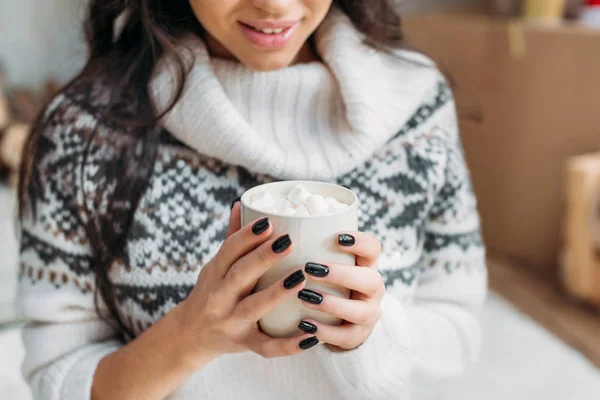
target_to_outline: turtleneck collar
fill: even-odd
[[[432,63],[424,57],[407,51],[383,52],[370,47],[345,14],[334,6],[314,36],[317,51],[323,61],[294,65],[277,71],[257,72],[237,62],[210,57],[204,43],[195,37],[185,42],[193,63],[181,98],[162,121],[163,126],[174,136],[201,154],[281,179],[314,179],[327,180],[349,171],[365,161],[405,124],[440,77]],[[169,103],[174,85],[173,75],[165,61],[151,84],[152,93],[157,109],[163,109]]]

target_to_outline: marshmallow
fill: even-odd
[[[329,197],[325,199],[325,200],[330,207],[332,207],[334,205],[339,203],[338,200],[332,197]]]
[[[339,211],[348,208],[349,206],[332,197],[325,198],[320,195],[313,195],[301,185],[297,185],[288,192],[287,196],[280,195],[274,196],[267,192],[259,192],[252,195],[250,203],[252,207],[262,211],[284,216],[299,216],[322,215]]]
[[[281,215],[288,216],[293,215],[296,213],[296,209],[293,204],[288,200],[284,198],[278,200],[276,208],[276,213]]]
[[[275,206],[275,200],[271,194],[267,192],[260,192],[252,195],[251,200],[251,206],[257,209],[262,210],[273,209]]]
[[[296,206],[298,206],[306,202],[306,201],[312,194],[301,185],[297,185],[291,189],[286,198]]]
[[[302,204],[296,208],[295,216],[307,216],[311,215],[307,207],[303,204]]]
[[[306,205],[311,215],[318,215],[327,213],[329,209],[329,206],[326,201],[322,196],[318,195],[311,195],[306,201]]]
[[[345,204],[340,202],[337,199],[330,197],[326,199],[325,199],[328,205],[328,212],[335,212],[348,208],[348,205]]]

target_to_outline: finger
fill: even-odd
[[[313,309],[327,313],[336,316],[341,319],[359,325],[373,325],[380,317],[380,309],[374,305],[376,303],[363,300],[347,299],[327,294],[323,294],[312,291],[308,294],[318,294],[307,297],[303,296],[307,290],[303,290],[299,294],[300,299],[307,308]],[[317,300],[319,296],[323,299],[320,304],[315,304],[304,299],[311,298]]]
[[[352,266],[342,264],[332,263],[323,264],[308,262],[304,270],[310,280],[312,280],[328,284],[337,285],[363,294],[369,297],[376,297],[384,291],[384,286],[381,274],[374,269],[368,268],[359,268]]]
[[[289,338],[284,338],[278,339],[272,338],[261,332],[260,332],[248,338],[248,345],[249,349],[265,358],[275,358],[291,356],[299,354],[318,344],[318,340],[314,335],[306,334]]]
[[[333,326],[321,323],[315,320],[308,319],[301,322],[299,326],[299,329],[308,333],[316,335],[320,342],[330,344],[346,350],[354,349],[364,342],[370,333],[370,328],[368,327],[349,323],[338,326]]]
[[[305,275],[302,270],[298,270],[284,279],[280,280],[269,287],[247,297],[236,306],[235,312],[238,318],[248,322],[256,322],[273,310],[280,304],[290,298],[296,297],[299,291],[303,289],[306,283]]]
[[[214,264],[219,278],[223,278],[227,273],[229,269],[236,261],[255,249],[269,238],[272,233],[273,229],[268,218],[262,218],[256,220],[244,227],[238,230],[223,242],[214,260]],[[241,206],[237,205],[233,209],[239,208]],[[234,213],[232,211],[232,219]]]
[[[340,232],[336,237],[336,242],[339,249],[354,254],[356,257],[357,265],[367,267],[376,268],[379,256],[382,250],[381,242],[372,233],[358,232]]]
[[[229,222],[229,226],[226,234],[226,238],[228,238],[236,232],[241,229],[241,202],[237,201],[234,204],[231,211]]]
[[[265,274],[268,270],[292,252],[292,242],[288,235],[283,236],[267,241],[235,262],[228,271],[224,278],[225,284],[225,290],[233,296],[243,294],[243,297],[247,296],[255,285],[259,278]]]

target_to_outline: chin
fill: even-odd
[[[285,68],[292,64],[296,56],[292,54],[293,55],[283,54],[273,54],[271,55],[255,55],[239,60],[244,64],[253,70],[265,72],[277,70]]]

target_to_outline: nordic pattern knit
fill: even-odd
[[[384,249],[378,264],[388,290],[382,302],[382,316],[366,343],[354,350],[335,354],[322,345],[295,357],[266,360],[252,353],[222,356],[189,378],[169,399],[252,400],[258,399],[369,400],[405,399],[433,395],[477,358],[480,343],[478,315],[486,294],[485,256],[476,205],[462,151],[452,95],[444,80],[438,79],[416,91],[406,89],[406,110],[411,109],[399,128],[388,134],[379,148],[353,164],[352,168],[325,180],[347,186],[358,194],[360,205],[359,229],[379,236]],[[84,200],[93,212],[103,213],[103,203],[90,201],[102,187],[111,187],[102,171],[111,163],[117,147],[136,145],[128,134],[97,120],[94,112],[106,102],[105,90],[100,83],[90,88],[74,88],[56,98],[45,112],[47,127],[42,138],[44,151],[40,156],[44,196],[39,200],[36,219],[27,218],[22,225],[18,310],[29,323],[23,332],[26,354],[23,370],[36,399],[89,399],[94,372],[100,359],[123,346],[113,326],[99,318],[94,308],[94,264],[89,241],[84,232]],[[115,261],[109,277],[115,286],[118,309],[131,329],[139,335],[189,295],[201,269],[217,252],[227,229],[231,201],[250,187],[286,177],[270,175],[205,155],[175,138],[180,132],[164,131],[150,182],[135,213],[123,258]],[[368,127],[365,118],[377,118],[370,112],[353,114],[352,127]],[[86,144],[92,132],[96,131],[84,171],[80,169]],[[347,86],[345,91],[361,95],[363,89]],[[362,140],[359,128],[348,134]],[[223,155],[243,160],[244,153]],[[346,100],[346,105],[360,105],[359,101]],[[395,118],[392,107],[383,114]],[[315,175],[302,175],[298,178],[315,179]],[[214,128],[204,123],[201,130]]]
[[[374,232],[384,242],[380,266],[388,291],[383,304],[383,316],[368,341],[355,351],[334,354],[321,347],[291,359],[265,360],[252,354],[221,357],[187,381],[172,399],[407,399],[409,394],[433,389],[432,383],[459,375],[477,355],[479,344],[478,312],[485,296],[484,250],[477,222],[476,208],[455,125],[452,97],[447,86],[441,81],[400,132],[367,162],[334,181],[360,194],[360,230]],[[98,123],[84,105],[92,101],[79,92],[59,96],[47,111],[49,126],[44,136],[53,149],[42,156],[45,189],[36,221],[29,220],[22,226],[19,309],[30,324],[23,335],[27,353],[23,369],[37,399],[88,399],[95,368],[100,359],[120,346],[113,328],[98,318],[93,308],[94,268],[87,240],[82,228],[80,168],[86,138]],[[165,132],[150,185],[137,211],[127,246],[126,257],[114,265],[110,276],[117,288],[118,304],[130,327],[138,334],[149,327],[189,294],[203,265],[215,254],[226,232],[231,200],[247,189],[273,179],[196,154]],[[87,193],[103,178],[99,164],[111,156],[111,142],[123,134],[102,125],[92,148],[85,181]],[[437,125],[450,115],[447,127]]]

